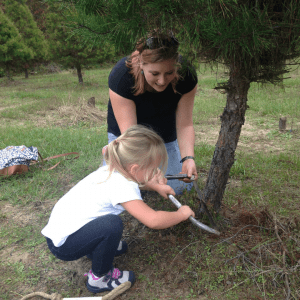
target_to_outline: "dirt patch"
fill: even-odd
[[[237,148],[243,150],[241,151],[262,152],[279,152],[283,150],[284,148],[277,145],[273,142],[269,140],[268,135],[271,131],[270,129],[260,129],[253,125],[249,123],[245,123],[242,128],[241,135],[238,143],[238,147]]]
[[[249,121],[246,121],[242,128],[240,137],[238,143],[237,147],[237,151],[241,150],[242,151],[254,153],[256,152],[273,153],[279,153],[285,149],[285,144],[277,141],[273,138],[272,139],[268,136],[274,132],[280,133],[278,130],[278,126],[274,124],[273,128],[267,129],[260,128]],[[199,145],[204,143],[213,146],[215,146],[217,142],[221,126],[220,120],[214,118],[202,124],[198,124],[194,125],[195,129],[195,144]],[[299,122],[294,125],[294,128],[298,128],[300,124]],[[299,133],[298,129],[294,129],[293,134]],[[288,133],[291,131],[285,131]],[[281,132],[282,134],[285,132]]]
[[[15,247],[11,247],[9,248],[4,250],[1,254],[1,259],[6,259],[10,262],[12,263],[21,262],[24,264],[28,265],[29,264],[33,261],[35,257],[29,253],[27,252],[19,251],[15,251]]]
[[[234,208],[224,208],[222,212],[225,216],[229,217],[231,221],[231,224],[237,227],[242,226],[248,225],[263,226],[268,226],[269,218],[270,218],[268,212],[265,210],[254,210],[252,211],[243,207],[236,207]]]
[[[26,208],[22,207],[14,206],[10,204],[6,204],[1,207],[1,213],[5,215],[7,219],[8,219],[16,225],[23,226],[25,226],[31,223],[32,223],[32,221],[36,219],[36,211],[31,211],[33,210],[29,207]]]
[[[5,220],[4,218],[3,222],[8,221],[13,224],[17,226],[23,227],[29,225],[33,225],[37,223],[38,221],[37,213],[46,213],[52,210],[54,203],[51,201],[44,201],[46,202],[36,201],[38,202],[31,203],[23,207],[18,206],[14,206],[9,203],[4,203],[6,204],[1,205],[1,214],[5,215]]]

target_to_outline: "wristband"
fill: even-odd
[[[183,158],[182,158],[180,162],[181,163],[182,163],[188,159],[193,159],[194,161],[194,157],[192,156],[187,156]]]

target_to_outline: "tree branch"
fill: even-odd
[[[77,29],[84,28],[91,32],[96,34],[99,35],[105,35],[111,33],[111,31],[108,31],[104,33],[97,32],[88,27],[84,25],[80,25],[79,23],[79,27],[75,28]]]

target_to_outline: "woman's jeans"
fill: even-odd
[[[180,163],[181,157],[179,148],[177,140],[168,143],[164,143],[168,154],[168,164],[167,173],[165,174],[174,175],[180,173],[182,170],[182,163]],[[177,195],[179,195],[183,193],[184,189],[186,189],[189,191],[192,189],[193,185],[192,183],[184,183],[183,181],[175,180],[168,180],[168,185],[172,187]],[[109,143],[117,138],[118,137],[108,131],[108,143]]]
[[[54,246],[51,239],[47,238],[47,243],[50,250],[57,258],[66,261],[71,261],[76,260],[87,255],[92,255],[92,271],[96,276],[100,277],[107,273],[112,268],[112,264],[123,233],[123,224],[121,218],[117,215],[110,214],[99,217],[91,221],[74,233],[69,236],[63,245],[59,247]]]

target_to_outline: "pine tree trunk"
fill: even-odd
[[[8,80],[11,80],[10,74],[10,70],[8,65],[6,65],[6,75]]]
[[[83,82],[82,72],[81,69],[81,65],[78,65],[76,66],[78,78],[80,84],[84,83]]]
[[[28,79],[29,77],[28,70],[29,69],[25,68],[25,79]]]
[[[206,202],[210,201],[213,205],[216,212],[220,211],[223,196],[229,176],[229,173],[235,159],[235,152],[240,135],[242,126],[245,120],[245,112],[247,108],[247,94],[251,84],[247,81],[243,80],[245,72],[236,67],[232,66],[230,69],[230,76],[226,87],[227,97],[227,103],[225,108],[221,117],[221,128],[215,149],[205,188],[203,192],[204,201]]]

